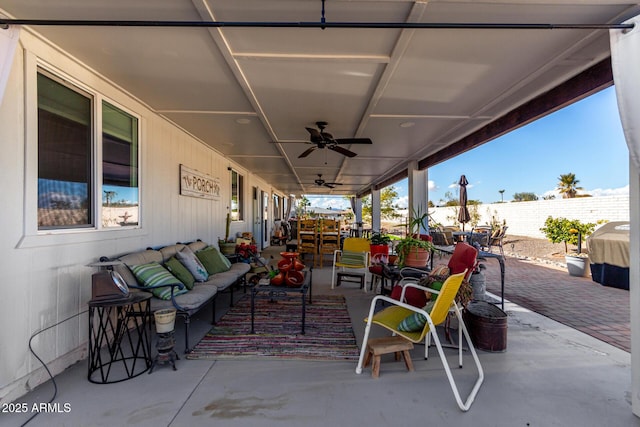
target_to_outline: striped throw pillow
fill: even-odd
[[[179,279],[172,275],[170,272],[157,262],[152,262],[146,264],[129,266],[130,268],[140,283],[146,287],[159,285],[182,284]],[[170,285],[165,287],[155,288],[150,290],[155,297],[165,300],[169,300],[171,297],[171,289]],[[187,292],[186,286],[181,290],[175,287],[174,295],[182,294]]]
[[[398,326],[398,331],[409,332],[415,332],[420,331],[426,326],[427,320],[425,316],[420,313],[415,312],[403,319]],[[423,309],[428,312],[432,309],[434,304],[433,302],[428,302]]]
[[[402,320],[398,326],[398,331],[409,332],[414,332],[421,331],[424,327],[426,323],[426,318],[423,314],[419,313],[413,313]]]
[[[342,251],[340,262],[342,264],[346,264],[359,267],[365,267],[366,257],[366,253],[362,252]]]

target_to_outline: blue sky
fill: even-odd
[[[504,202],[512,200],[515,193],[532,192],[541,197],[554,192],[560,175],[573,172],[586,193],[594,196],[629,193],[628,153],[619,118],[614,88],[610,87],[528,125],[429,169],[429,198],[437,205],[448,191],[457,198],[457,183],[461,175],[465,174],[469,183],[467,187],[469,199],[490,203],[502,200],[499,191],[504,189]],[[308,196],[313,206],[339,208],[348,205],[340,198],[321,198]],[[407,206],[407,181],[403,180],[394,185],[399,194],[398,206]]]

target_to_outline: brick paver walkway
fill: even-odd
[[[567,271],[543,266],[526,261],[507,257],[505,263],[505,298],[521,306],[590,335],[630,353],[630,314],[629,291],[601,285],[589,277],[583,278],[570,276]],[[492,259],[480,261],[488,268],[484,270],[488,292],[500,296],[500,272],[498,262]]]

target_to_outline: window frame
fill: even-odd
[[[82,145],[87,149],[82,162],[86,168],[86,182],[82,182],[82,187],[86,186],[87,193],[86,214],[85,222],[77,224],[51,225],[40,225],[40,209],[38,205],[37,212],[38,222],[36,226],[39,232],[45,232],[63,230],[90,229],[96,226],[97,215],[93,201],[96,189],[95,180],[95,161],[97,144],[95,137],[96,98],[94,94],[68,82],[52,73],[39,68],[36,75],[38,98],[36,107],[38,127],[37,133],[38,145],[38,160],[40,160],[41,149],[43,145],[40,139],[41,123],[40,80],[41,76],[82,98],[84,102],[88,102],[89,111],[87,116],[79,117],[81,119],[87,118],[89,122],[84,133]],[[57,126],[60,122],[67,128],[69,123],[77,123],[74,119],[75,111],[61,109],[57,106],[50,107],[56,111],[46,109],[42,110],[52,113],[52,123]],[[40,187],[41,179],[40,161],[38,162],[37,171],[38,201],[42,195]],[[61,181],[54,179],[49,179],[55,187],[57,182],[68,187],[68,181]],[[66,161],[57,168],[49,165],[48,169],[58,169],[66,166],[68,170],[70,165]],[[70,157],[74,154],[69,150],[66,157]],[[53,152],[52,156],[56,157],[57,152]],[[72,193],[62,193],[67,196]],[[62,122],[55,118],[62,118]],[[47,98],[51,99],[55,102],[55,98]],[[70,121],[68,115],[72,116]],[[89,140],[84,140],[85,136]],[[60,174],[55,176],[59,178]],[[65,157],[64,153],[61,157]]]
[[[25,51],[24,56],[25,77],[24,81],[25,119],[25,151],[23,229],[22,236],[16,245],[17,248],[29,248],[99,241],[104,240],[107,232],[110,238],[116,238],[148,235],[142,224],[143,184],[142,173],[144,138],[142,120],[142,115],[115,101],[111,98],[40,58],[32,51]],[[38,154],[39,150],[38,131],[38,73],[42,73],[72,89],[92,95],[92,160],[91,184],[92,198],[91,202],[93,226],[69,228],[38,229]],[[138,186],[139,222],[136,226],[113,227],[102,227],[101,207],[102,177],[102,100],[118,108],[137,119],[138,148]]]
[[[230,171],[230,198],[229,202],[231,218],[232,222],[244,222],[245,220],[246,197],[244,188],[245,184],[244,175],[235,169],[231,168]],[[238,214],[237,217],[234,217],[234,175],[237,176],[236,182],[237,196],[238,200],[237,205],[237,210]]]
[[[141,117],[106,97],[101,97],[100,102],[100,140],[97,144],[100,152],[98,157],[96,157],[96,161],[99,162],[100,169],[98,178],[100,187],[100,194],[96,194],[95,199],[100,211],[98,215],[100,223],[100,228],[111,230],[125,228],[134,228],[139,227],[142,218],[140,214],[141,210],[141,121]],[[119,227],[109,226],[105,225],[103,197],[105,187],[104,178],[104,160],[103,156],[105,147],[103,137],[104,133],[103,124],[104,117],[103,110],[105,102],[111,107],[121,111],[123,113],[128,115],[136,121],[135,131],[136,133],[136,157],[135,161],[137,173],[135,179],[137,186],[137,210],[138,222],[134,224],[122,225]],[[126,218],[123,219],[126,223]]]

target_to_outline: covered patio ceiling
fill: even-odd
[[[411,162],[423,169],[488,141],[519,126],[612,84],[608,30],[596,26],[620,23],[640,11],[638,4],[627,0],[542,1],[520,0],[467,1],[331,0],[325,4],[327,23],[349,22],[413,24],[468,23],[479,24],[570,24],[580,28],[534,29],[499,28],[495,25],[484,28],[405,28],[401,25],[378,28],[311,28],[288,26],[184,26],[34,25],[30,27],[208,145],[287,194],[360,195],[404,177]],[[0,0],[0,12],[12,19],[65,20],[161,21],[274,23],[321,22],[322,0],[91,0]],[[371,138],[372,144],[340,145],[358,154],[350,158],[328,148],[316,149],[303,159],[298,156],[310,148],[308,127],[315,128],[318,121],[328,121],[326,130],[336,138]],[[325,181],[341,183],[332,189],[313,183],[319,173]]]

